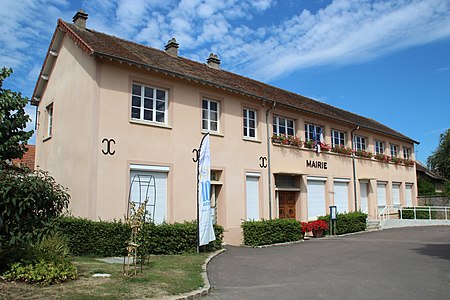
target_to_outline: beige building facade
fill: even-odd
[[[38,109],[36,147],[36,165],[52,174],[58,182],[69,188],[71,196],[70,209],[73,215],[104,220],[123,218],[127,212],[130,195],[134,195],[132,182],[136,175],[152,179],[151,201],[156,201],[153,215],[155,222],[179,222],[196,220],[196,170],[192,150],[196,148],[205,133],[210,132],[212,181],[211,192],[214,220],[225,228],[225,241],[231,244],[240,244],[242,239],[240,226],[243,220],[290,217],[305,221],[327,213],[330,205],[336,205],[339,212],[358,210],[368,213],[370,219],[375,219],[386,205],[403,206],[415,205],[417,192],[414,159],[414,140],[370,119],[221,70],[217,56],[211,56],[205,65],[178,56],[176,40],[170,40],[164,51],[146,47],[93,31],[85,28],[87,15],[78,11],[73,24],[59,21],[33,95],[33,102]],[[337,152],[347,148],[379,154],[376,158],[355,157]],[[320,132],[323,136],[320,154],[316,148],[308,149],[304,142],[313,139],[319,140]],[[400,158],[392,161],[383,161],[383,156]],[[335,147],[335,151],[327,151],[327,146]],[[281,141],[287,135],[291,141]],[[302,141],[300,146],[293,136]]]

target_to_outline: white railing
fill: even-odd
[[[412,207],[404,207],[399,210],[399,218],[402,219],[411,219],[418,220],[416,219],[441,220],[450,220],[450,207],[442,206],[416,206]],[[407,214],[406,218],[404,216],[404,212],[409,212],[411,211],[414,213],[411,215]]]
[[[379,212],[378,217],[379,220],[384,220],[393,218],[398,219],[411,219],[418,220],[422,219],[435,220],[450,220],[450,207],[444,206],[422,206],[404,207],[400,207],[392,205],[387,205]],[[412,214],[408,214],[409,211],[412,211]]]

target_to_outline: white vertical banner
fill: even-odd
[[[199,246],[205,245],[212,241],[216,239],[213,226],[211,217],[210,196],[211,183],[210,182],[210,146],[209,133],[204,138],[201,144],[200,149],[200,153],[198,166],[199,170],[198,171],[199,179],[198,186],[199,184],[198,191],[199,195],[198,196],[198,210],[199,210],[198,214],[199,218],[198,223],[199,229]]]

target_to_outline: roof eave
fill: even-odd
[[[30,101],[33,106],[38,106],[47,86],[48,81],[50,77],[55,63],[60,50],[63,39],[66,34],[81,48],[89,55],[92,55],[93,51],[91,47],[85,42],[74,32],[60,19],[58,19],[57,26],[53,35],[47,52],[34,90]]]

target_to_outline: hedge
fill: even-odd
[[[256,246],[287,242],[296,241],[300,240],[302,238],[301,223],[294,219],[271,219],[273,220],[250,221],[244,221],[241,225],[244,237],[244,244],[250,246]]]
[[[343,234],[362,231],[366,231],[366,226],[367,214],[360,212],[350,212],[346,213],[338,213],[336,221],[336,234]],[[329,215],[325,215],[327,216],[322,216],[318,217],[319,220],[323,220],[329,222]],[[326,231],[325,233],[327,234],[330,232]]]
[[[430,219],[430,214],[428,208],[416,208],[416,219]],[[414,207],[406,207],[402,208],[402,218],[405,219],[414,219]],[[431,219],[436,219],[436,211],[431,208]],[[399,211],[399,219],[400,217],[400,209]]]
[[[57,219],[56,224],[57,229],[68,237],[72,255],[95,256],[99,256],[103,257],[112,256],[121,256],[126,254],[125,248],[131,233],[129,226],[119,221],[94,221],[81,218],[67,217]],[[197,235],[196,222],[192,222],[156,225],[152,224],[145,224],[142,231],[141,244],[145,254],[179,254],[196,251],[196,239]],[[214,224],[214,228],[216,235],[216,240],[204,247],[204,251],[212,251],[221,248],[223,237],[223,227]]]
[[[99,256],[108,257],[125,255],[126,251],[126,244],[130,237],[131,231],[129,226],[120,221],[114,221],[110,222],[106,221],[94,221],[81,218],[67,217],[63,217],[56,220],[56,228],[68,238],[72,255],[95,256]]]

